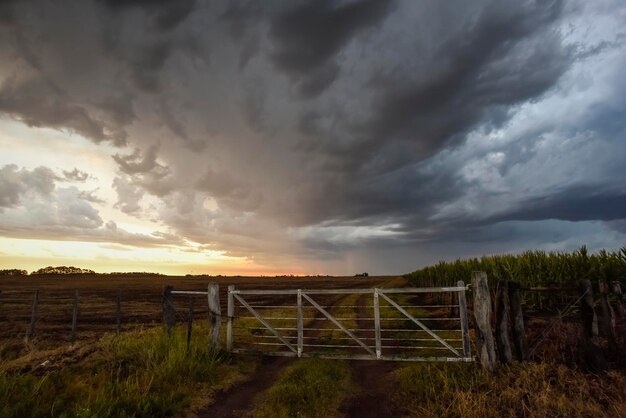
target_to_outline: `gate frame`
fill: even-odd
[[[248,353],[260,351],[247,349],[235,349],[233,339],[234,305],[236,300],[245,308],[290,351],[262,351],[264,355],[295,357],[317,357],[324,358],[358,360],[377,360],[447,362],[471,362],[475,360],[471,353],[467,312],[466,292],[470,288],[462,281],[458,281],[456,286],[448,287],[400,288],[338,289],[298,289],[276,290],[245,289],[239,290],[233,285],[228,286],[227,327],[227,351],[235,353]],[[455,357],[406,357],[395,355],[382,356],[382,347],[380,317],[380,305],[379,301],[381,297],[392,307],[418,326],[455,355]],[[463,345],[461,353],[390,298],[388,294],[406,294],[437,293],[457,291],[461,337]],[[373,330],[375,337],[375,345],[374,349],[365,343],[342,324],[312,298],[309,296],[318,294],[328,295],[347,294],[373,294],[374,324]],[[341,355],[325,354],[317,352],[304,353],[304,341],[303,299],[309,302],[313,307],[353,340],[368,353],[367,355],[351,354]],[[252,307],[243,299],[244,295],[296,295],[296,321],[297,341],[296,348],[291,344]]]

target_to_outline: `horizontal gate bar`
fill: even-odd
[[[404,294],[427,293],[450,292],[456,292],[465,290],[469,290],[469,286],[459,287],[441,287],[419,288],[392,288],[388,289],[380,288],[379,292],[387,294]],[[302,292],[308,294],[373,294],[375,290],[370,288],[364,289],[360,289],[301,289]],[[298,289],[280,289],[274,290],[260,289],[240,290],[232,290],[231,293],[245,295],[295,295],[298,293]]]
[[[428,332],[421,329],[389,329],[381,328],[381,332],[409,332],[413,333],[424,332]],[[430,329],[430,331],[437,332],[463,332],[459,329]],[[334,328],[305,328],[304,331],[332,331]],[[345,328],[348,330],[353,332],[358,331],[363,331],[372,332],[372,329],[366,328]],[[274,327],[275,330],[292,331],[298,330],[294,327]],[[261,327],[244,327],[247,329],[262,330],[267,328]]]
[[[384,355],[379,359],[383,360],[409,362],[472,362],[476,359],[472,357],[408,357],[400,356]],[[328,359],[347,360],[369,360],[376,359],[375,356],[367,355],[339,355],[315,353],[302,353],[302,357],[312,357]],[[292,352],[275,352],[239,349],[234,349],[233,353],[253,353],[265,355],[291,357],[296,357],[296,354]]]
[[[171,291],[172,294],[177,294],[196,295],[208,295],[208,292],[204,291]]]
[[[400,305],[401,307],[409,309],[412,308],[444,308],[457,307],[460,305]],[[278,308],[289,309],[294,309],[298,306],[294,305],[249,305],[256,309],[274,309]],[[333,309],[337,310],[354,308],[371,307],[370,305],[328,305],[330,306],[319,305],[326,309]],[[380,309],[396,309],[390,306],[380,306]],[[315,307],[311,306],[303,306],[302,309],[315,309]],[[74,300],[70,298],[69,300]]]
[[[434,342],[437,341],[431,338],[427,339],[413,338],[381,338],[381,340],[386,341],[432,341]],[[327,339],[338,340],[352,340],[352,338],[342,337],[335,337],[313,336],[304,336],[303,339],[323,340]],[[253,335],[254,338],[265,338],[267,339],[276,337],[272,335]],[[451,342],[460,342],[464,339],[445,339],[446,341]],[[288,339],[296,339],[298,336],[283,336],[283,338]],[[361,337],[361,340],[374,340],[374,337]]]

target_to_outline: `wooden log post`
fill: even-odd
[[[235,285],[228,286],[227,301],[227,351],[231,352],[233,348],[233,331],[234,309],[234,294],[232,293],[235,289]]]
[[[193,326],[194,306],[194,301],[193,296],[189,295],[188,310],[187,327],[186,346],[186,350],[188,354],[190,351],[191,342]]]
[[[618,281],[613,281],[612,284],[612,290],[616,297],[616,300],[615,307],[618,315],[623,318],[626,314],[623,301],[623,296],[620,282]]]
[[[484,368],[491,372],[495,369],[496,361],[495,345],[491,326],[492,316],[491,304],[489,288],[487,282],[487,276],[485,272],[476,271],[472,273],[472,282],[474,290],[474,314],[476,326],[476,333],[478,357],[481,364]]]
[[[615,317],[613,309],[609,303],[608,298],[609,289],[607,283],[601,279],[598,284],[600,296],[602,316],[601,320],[603,332],[608,341],[608,345],[611,350],[616,350],[617,348],[615,334]]]
[[[509,328],[510,310],[508,289],[508,280],[503,280],[499,280],[496,296],[496,343],[500,361],[504,364],[511,364],[513,358],[509,335]]]
[[[35,327],[37,320],[38,309],[39,297],[39,290],[36,290],[34,295],[32,307],[31,312],[31,318],[28,330],[27,329],[26,340],[29,346],[31,341],[35,333]]]
[[[597,334],[597,329],[594,331],[594,323],[596,316],[593,304],[593,292],[590,280],[586,279],[581,281],[580,286],[580,290],[582,298],[581,301],[581,314],[583,330],[583,337],[586,342],[592,342],[592,340]]]
[[[593,292],[590,280],[586,279],[580,282],[581,302],[581,308],[582,326],[583,330],[582,335],[583,339],[581,348],[584,361],[589,369],[597,371],[604,370],[608,367],[608,363],[600,351],[597,342],[598,331],[597,322],[597,317],[593,305]]]
[[[79,313],[79,294],[78,290],[75,290],[74,297],[73,308],[72,321],[71,336],[71,340],[72,344],[75,341],[77,325]]]
[[[117,292],[116,303],[116,333],[118,334],[121,332],[122,318],[121,295],[121,291],[119,288]]]
[[[516,356],[519,361],[528,361],[528,345],[525,330],[523,314],[520,295],[520,284],[517,282],[509,282],[509,300],[511,312],[512,333]]]
[[[173,287],[171,286],[165,286],[163,290],[163,300],[162,304],[163,314],[163,323],[166,328],[168,333],[171,333],[175,325],[175,310],[173,304],[173,297],[172,293]]]
[[[219,295],[219,284],[215,283],[208,284],[208,297],[209,319],[209,323],[212,330],[211,343],[214,347],[219,347],[220,345],[221,315],[221,311]]]

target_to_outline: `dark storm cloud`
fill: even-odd
[[[195,0],[178,0],[174,1],[168,0],[101,0],[114,11],[122,11],[126,9],[134,9],[132,8],[142,9],[149,14],[156,28],[160,30],[168,30],[172,29],[184,21],[193,10],[195,5]]]
[[[495,117],[495,123],[502,123],[503,112],[497,108],[516,104],[539,96],[553,86],[568,67],[572,58],[562,45],[556,33],[545,30],[559,18],[562,5],[560,0],[547,2],[503,4],[495,3],[481,12],[477,21],[468,23],[449,40],[443,43],[432,56],[424,59],[446,64],[442,68],[433,64],[432,71],[417,80],[396,79],[392,77],[376,87],[379,91],[369,119],[347,127],[353,139],[346,144],[331,138],[325,145],[330,153],[345,152],[346,158],[358,159],[363,164],[398,147],[398,142],[405,142],[404,148],[415,158],[424,158],[447,146],[459,141],[477,124],[489,123],[489,117]],[[389,165],[393,167],[408,161],[392,157]],[[385,164],[376,164],[385,170]]]
[[[562,192],[540,197],[533,198],[518,204],[514,210],[500,215],[488,221],[521,220],[537,220],[554,219],[572,221],[600,220],[607,221],[626,219],[626,192],[621,191],[602,191],[595,187],[576,187]]]
[[[20,0],[7,0],[0,3],[0,25],[5,24],[10,24],[14,22],[15,18],[14,4]]]
[[[33,79],[20,81],[10,78],[4,81],[0,87],[0,111],[22,121],[29,126],[38,127],[50,127],[60,129],[64,128],[79,134],[96,142],[109,141],[122,146],[126,141],[125,132],[108,130],[106,124],[94,118],[84,106],[72,103],[67,96],[55,86],[42,79]]]
[[[336,54],[358,33],[377,24],[384,19],[391,8],[389,0],[364,0],[345,4],[331,0],[310,0],[279,15],[272,21],[270,34],[274,42],[275,49],[272,53],[272,60],[278,68],[287,73],[295,80],[302,97],[314,97],[324,90],[339,76],[339,68],[334,59]]]

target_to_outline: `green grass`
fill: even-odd
[[[23,366],[38,360],[33,353],[25,358],[3,363],[0,367],[0,416],[5,418],[30,416],[35,417],[145,417],[171,416],[186,411],[199,401],[198,396],[208,401],[211,388],[235,377],[235,368],[225,364],[226,357],[219,351],[208,346],[208,332],[205,327],[197,326],[189,350],[186,345],[185,332],[182,326],[169,335],[160,328],[106,336],[96,343],[87,356],[65,363],[56,369],[53,359],[50,364],[51,369],[35,368],[34,372]]]
[[[396,395],[394,401],[403,405],[409,412],[410,416],[431,417],[586,417],[626,416],[626,376],[621,372],[613,372],[600,376],[590,375],[559,365],[547,363],[534,364],[524,363],[498,369],[493,376],[473,364],[412,364],[395,371]]]
[[[337,410],[342,401],[350,393],[350,371],[348,365],[342,361],[311,358],[296,361],[281,374],[276,382],[264,395],[260,402],[251,415],[254,418],[327,418],[339,416]]]

